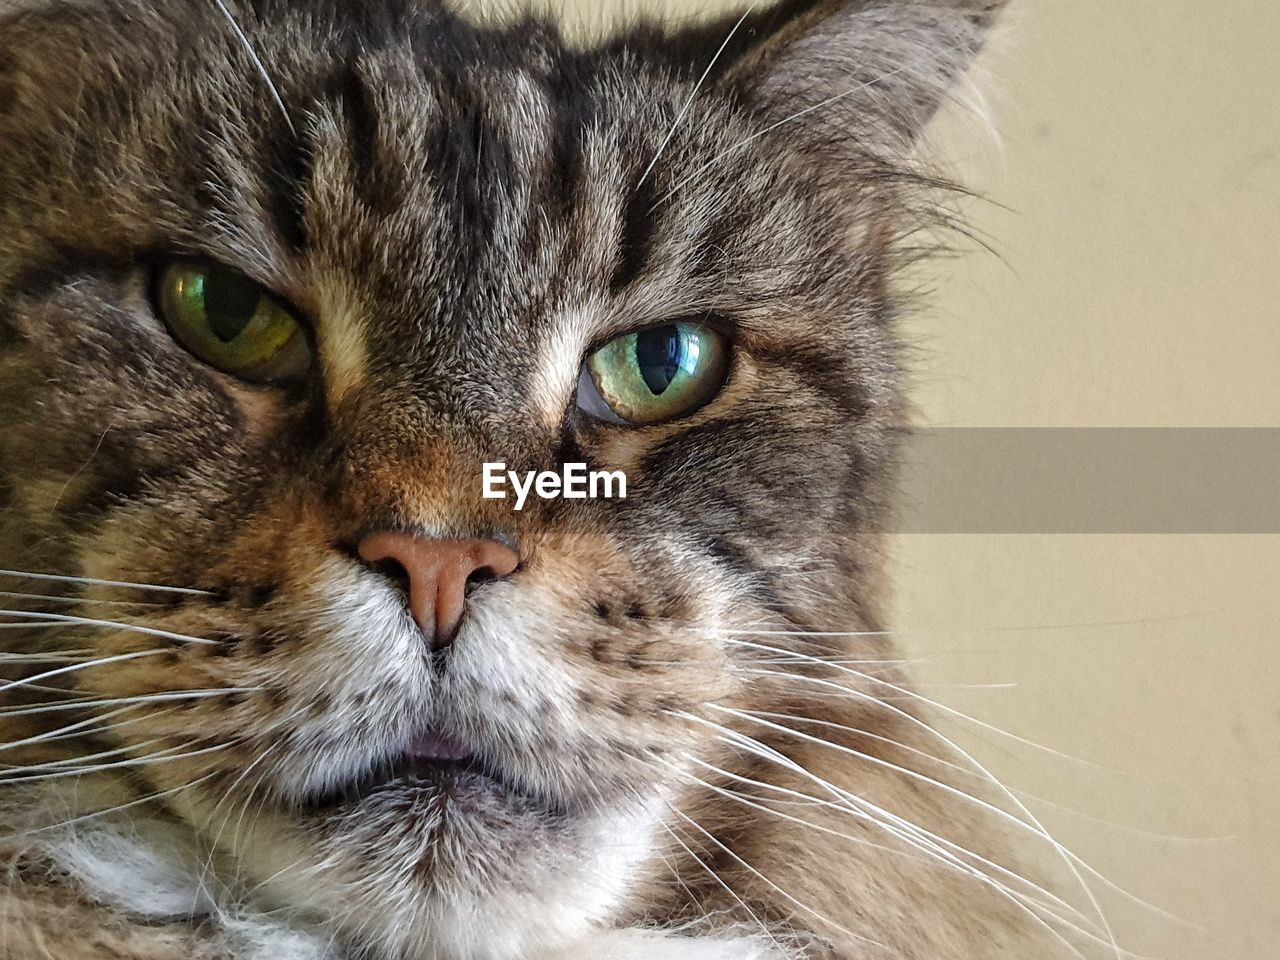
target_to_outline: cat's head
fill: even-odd
[[[343,918],[376,941],[466,942],[477,914],[506,929],[514,957],[543,934],[603,919],[655,860],[691,789],[682,771],[727,749],[708,704],[786,708],[761,668],[793,632],[874,629],[878,554],[901,417],[892,278],[900,235],[919,226],[919,183],[906,160],[912,139],[980,42],[994,2],[802,2],[670,33],[649,26],[592,47],[574,47],[537,19],[480,28],[428,2],[145,0],[18,4],[0,23],[0,461],[5,499],[4,565],[85,578],[70,614],[98,622],[28,633],[20,643],[105,658],[47,681],[100,704],[84,732],[153,760],[130,768],[278,903]],[[575,463],[626,474],[626,499],[485,499],[484,464],[525,472]]]

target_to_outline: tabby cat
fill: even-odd
[[[931,725],[881,624],[881,568],[904,415],[894,277],[941,214],[939,187],[911,158],[919,132],[981,46],[1001,4],[992,0],[796,0],[686,27],[641,22],[587,43],[535,14],[482,22],[429,0],[0,0],[0,495],[3,499],[0,649],[0,955],[9,960],[821,960],[969,960],[1081,956],[1107,940],[1104,922],[1042,885],[1012,859],[1006,834],[1042,835],[1036,822]],[[523,472],[579,465],[626,474],[627,497],[490,499],[481,491],[486,462]]]

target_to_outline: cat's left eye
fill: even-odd
[[[196,357],[214,367],[245,380],[260,383],[279,383],[303,377],[311,365],[311,350],[302,327],[291,311],[251,279],[226,267],[179,262],[167,267],[158,279],[156,302],[163,319],[174,338]]]
[[[625,334],[605,344],[588,356],[580,374],[577,398],[579,408],[598,419],[625,425],[656,424],[692,414],[717,395],[728,376],[730,349],[727,337],[703,323],[681,321]]]

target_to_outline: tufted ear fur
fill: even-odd
[[[678,41],[683,52],[702,57],[700,70],[719,52],[712,74],[722,83],[732,85],[772,123],[804,119],[797,127],[842,139],[853,136],[866,147],[899,151],[910,145],[981,48],[1005,0],[785,0],[769,9],[731,16],[689,32]]]

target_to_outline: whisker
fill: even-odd
[[[64,703],[45,704],[32,707],[6,708],[0,710],[0,717],[24,716],[125,704],[134,704],[158,702],[171,702],[192,699],[204,699],[224,696],[228,694],[261,692],[264,688],[260,687],[230,687],[218,689],[208,689],[143,695],[95,700]]]
[[[45,602],[73,605],[83,604],[145,606],[161,606],[153,601],[114,599],[102,599],[52,594],[37,594],[7,591],[0,591],[0,598],[35,600]]]
[[[133,706],[126,706],[100,715],[87,718],[51,731],[14,741],[0,741],[0,751],[19,748],[39,743],[83,736],[81,732],[84,728],[94,726],[135,709]],[[99,728],[94,733],[101,732],[134,723],[148,717],[144,715],[113,724],[108,724]]]
[[[296,136],[297,132],[286,106],[275,84],[272,80],[265,66],[237,21],[223,0],[212,0],[230,25],[267,87],[291,133]]]
[[[249,775],[260,764],[274,751],[283,747],[286,741],[282,739],[276,739],[258,754],[223,792],[208,814],[208,818],[211,822],[223,805],[229,800],[236,789]],[[265,767],[260,773],[255,783],[246,790],[236,827],[232,834],[231,853],[236,856],[236,838],[243,825],[243,817],[257,790],[261,785],[268,772]],[[233,807],[224,818],[210,845],[210,855],[201,874],[202,879],[212,868],[213,859],[219,847],[222,835],[229,823],[234,811]],[[286,726],[307,710],[304,704],[299,706],[274,722],[272,726],[278,729]]]
[[[1031,896],[1009,888],[995,879],[974,871],[962,864],[954,862],[954,858],[942,856],[929,846],[924,846],[894,830],[888,831],[925,856],[891,847],[798,817],[793,816],[765,805],[768,801],[756,802],[736,791],[715,786],[668,763],[669,767],[701,786],[738,803],[801,826],[857,844],[867,846],[890,854],[924,862],[935,862],[960,869],[999,891],[1003,896],[1016,898],[1021,909],[1044,912],[1050,918],[1072,932],[1098,943],[1098,937],[1059,915],[1045,903]],[[848,814],[858,814],[883,830],[887,825],[846,805],[819,799],[772,784],[733,774],[686,754],[685,757],[722,775],[755,786],[789,793],[822,806]],[[1038,891],[1047,895],[1073,914],[1079,916],[1074,908],[1029,881],[1024,881]],[[1043,918],[1035,916],[1037,922],[1044,923]],[[1058,932],[1051,931],[1060,940]]]
[[[728,636],[781,636],[801,638],[811,637],[838,638],[890,637],[900,635],[901,631],[854,631],[850,632],[836,631],[776,630],[740,629],[716,630],[717,634]]]
[[[79,764],[109,756],[127,754],[130,750],[144,748],[160,742],[154,739],[141,742],[135,746],[121,746],[91,754],[77,756],[31,764],[20,764],[0,763],[0,768],[13,771],[31,771],[51,769],[56,770],[75,766]]]
[[[862,738],[873,740],[920,757],[960,775],[986,781],[976,771],[916,747],[863,728],[800,715],[766,711],[748,710],[749,714],[781,721],[791,721],[850,733]],[[1181,836],[1159,833],[1131,825],[1105,819],[1057,802],[1021,788],[1009,787],[1016,793],[1024,798],[1086,820],[1129,832],[1166,841],[1193,843],[1216,843],[1237,839],[1232,835],[1210,836]],[[1166,914],[1156,905],[1147,905],[1169,919],[1184,925],[1192,925],[1187,921],[1172,914]]]
[[[709,704],[710,708],[762,725],[766,727],[837,751],[905,775],[915,780],[935,787],[989,811],[1006,820],[1017,828],[1027,830],[1038,836],[1042,836],[1032,825],[989,802],[948,784],[909,768],[858,750],[798,731],[793,728],[779,724],[730,708]],[[939,836],[939,841],[981,861],[987,865],[1004,872],[1006,868],[992,862]],[[1022,881],[1035,886],[1031,881],[1018,877]]]
[[[755,141],[781,127],[800,119],[809,114],[824,108],[904,72],[908,68],[902,67],[887,72],[879,77],[864,82],[826,98],[767,126],[717,154],[694,170],[691,174],[679,181],[652,205],[651,212],[664,204],[673,196],[723,160],[745,148]]]
[[[154,649],[91,659],[87,661],[53,669],[22,679],[0,684],[0,695],[10,690],[39,683],[40,681],[85,669],[165,654],[170,651]]]
[[[755,739],[717,724],[689,715],[689,719],[697,720],[728,735],[726,742],[743,746],[755,755],[768,759],[813,781],[837,798],[847,801],[840,808],[862,819],[866,819],[910,845],[940,859],[988,886],[1012,902],[1083,960],[1079,951],[1036,911],[1044,911],[1058,923],[1082,936],[1098,942],[1100,938],[1060,916],[1035,899],[1012,888],[944,849],[942,843],[958,846],[891,812],[825,780],[784,755]],[[1076,917],[1081,917],[1079,911],[1049,891],[997,865],[992,865],[1057,903]],[[978,855],[966,851],[979,860]]]
[[[36,621],[14,622],[4,622],[0,623],[0,630],[11,629],[31,630],[38,629],[52,629],[66,627],[68,624],[61,622],[54,622],[43,620]],[[12,614],[0,614],[1,615],[14,615]]]
[[[1005,785],[974,757],[951,739],[911,714],[881,699],[851,688],[838,685],[820,678],[796,675],[794,679],[835,687],[849,696],[855,696],[871,703],[881,705],[916,725],[945,744],[974,766],[974,771],[1006,797],[1028,818],[1027,822],[1035,827],[1038,835],[1052,847],[1068,868],[1090,900],[1097,914],[1101,912],[1091,888],[1079,873],[1083,870],[1122,897],[1146,909],[1179,922],[1184,922],[1155,905],[1143,900],[1117,884],[1052,837],[1034,815],[1009,787]],[[927,698],[915,698],[931,704]],[[1120,949],[1113,941],[1108,944]],[[1120,951],[1133,957],[1132,952]]]
[[[918,825],[886,810],[820,777],[786,755],[741,732],[689,714],[685,719],[694,719],[729,738],[725,742],[744,748],[756,756],[770,760],[809,779],[834,796],[847,802],[837,806],[864,819],[868,819],[884,828],[889,825],[870,814],[874,812],[890,818],[916,838],[928,841],[927,852],[943,857],[954,864],[970,869],[970,865],[963,864],[941,848],[945,846],[981,861],[981,856]],[[1067,902],[1039,885],[989,860],[987,864],[1049,898],[1054,902],[1078,916],[1079,912]],[[891,833],[901,839],[912,841],[898,830],[890,829]],[[981,875],[986,881],[995,882],[994,878]]]
[[[1122,952],[1099,901],[1080,871],[1080,866],[1109,886],[1115,886],[1049,834],[1047,830],[1023,802],[970,753],[953,740],[911,713],[864,692],[851,688],[846,688],[849,694],[879,705],[941,740],[976,769],[1017,808],[1053,848],[1081,888],[1106,932],[1117,958],[1121,957]],[[884,680],[861,674],[849,667],[838,667],[843,671],[884,686],[908,697],[992,730],[997,728]],[[739,640],[730,642],[751,646],[762,646]],[[795,675],[806,680],[818,681],[821,679]],[[771,652],[777,652],[775,648],[764,647]],[[1005,734],[1019,740],[1023,739],[1011,734]],[[814,658],[815,662],[821,663],[821,658]],[[1134,896],[1125,891],[1126,896]]]
[[[781,947],[773,933],[765,922],[719,874],[701,857],[694,852],[675,832],[669,825],[663,822],[662,827],[671,838],[684,849],[693,862],[701,866],[706,873],[737,902],[751,920],[758,925],[765,934],[780,950]]]
[[[6,839],[16,839],[51,830],[69,827],[93,819],[118,813],[140,805],[154,802],[200,785],[216,776],[216,771],[195,780],[163,791],[152,793],[125,803],[42,826],[6,834]]]
[[[831,920],[796,898],[783,889],[750,864],[694,820],[675,807],[669,806],[671,811],[711,841],[714,845],[789,902],[803,911],[813,916],[825,924],[866,945],[889,951],[888,945],[869,937],[854,932]]]
[[[59,779],[72,776],[82,776],[107,771],[153,765],[159,763],[186,759],[228,749],[234,744],[229,742],[178,754],[162,751],[158,754],[124,761],[96,765],[77,769],[61,770],[45,774],[11,776],[0,774],[0,785]],[[182,746],[192,746],[196,741],[192,740]],[[182,749],[178,747],[168,749]]]
[[[41,573],[4,569],[0,569],[0,575],[32,580],[104,586],[193,595],[209,595],[209,591],[197,589],[154,584]]]
[[[717,63],[744,23],[754,10],[756,3],[752,2],[733,26],[699,78],[653,157],[647,165],[637,183],[637,189],[644,183],[663,154],[694,103],[695,99]]]
[[[765,812],[813,829],[839,837],[853,843],[897,855],[919,860],[925,859],[915,854],[881,844],[863,837],[858,837],[838,830],[778,811],[763,805],[766,801],[762,798],[758,803],[739,793],[726,788],[718,787],[679,769],[676,765],[667,762],[667,766],[673,770],[693,779],[698,784]],[[732,773],[701,760],[689,754],[685,754],[685,758],[720,775],[745,784],[774,791],[823,808],[837,809],[869,820],[873,819],[859,811],[842,804],[805,794],[799,791]],[[939,859],[931,855],[930,859]]]
[[[1002,729],[940,702],[923,696],[912,690],[871,674],[818,657],[765,644],[724,637],[725,642],[777,654],[788,654],[812,664],[832,667],[842,673],[886,687],[901,697],[925,704],[948,715],[971,723],[987,731],[1063,760],[1099,769],[1108,769],[1090,760],[1070,755]],[[881,703],[881,698],[827,681],[828,685],[847,694],[855,693]],[[761,670],[763,674],[809,681],[821,679],[799,674],[786,674]]]
[[[284,745],[285,741],[277,740],[261,751],[258,755],[225,790],[208,815],[210,822],[224,804],[231,798],[234,791],[262,761]],[[232,857],[238,856],[238,837],[242,836],[244,818],[257,792],[270,772],[265,766],[258,774],[254,782],[246,789],[244,797],[239,805],[240,811],[232,836],[230,847]],[[212,870],[214,857],[218,851],[222,835],[236,810],[234,806],[227,813],[210,844],[210,856],[207,861],[202,876],[208,871]],[[255,816],[254,827],[258,823]]]
[[[116,629],[190,643],[213,645],[217,645],[215,641],[142,625],[64,614],[0,609],[0,616],[23,616],[56,624],[93,626],[112,629]]]

